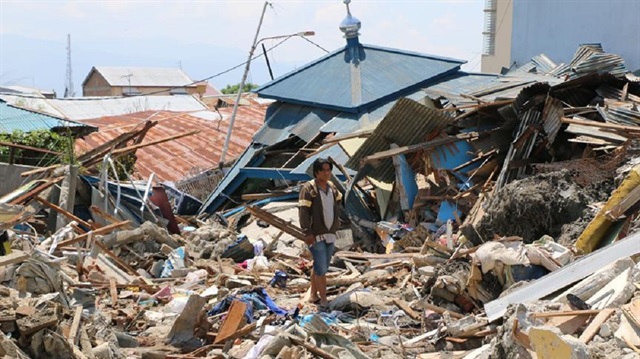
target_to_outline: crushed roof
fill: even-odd
[[[456,72],[465,61],[367,45],[359,45],[360,55],[359,67],[361,80],[362,98],[360,104],[352,98],[351,64],[348,59],[350,50],[349,45],[337,50],[303,67],[270,82],[254,90],[262,97],[298,104],[350,112],[360,112],[361,108],[369,107],[391,97],[400,95],[403,91],[427,84],[449,74]]]
[[[166,111],[154,112],[149,111],[125,115],[99,118],[84,122],[99,127],[100,130],[76,142],[76,149],[81,153],[106,142],[148,120],[159,122],[149,130],[143,142],[148,142],[191,131],[198,130],[197,134],[136,150],[136,173],[139,177],[148,178],[151,173],[155,173],[159,181],[178,181],[217,166],[220,158],[228,127],[231,109],[219,109],[220,115],[215,112],[206,119],[193,115]],[[252,141],[252,136],[262,125],[266,108],[262,107],[243,107],[238,109],[226,158],[233,158],[241,154]]]
[[[189,85],[196,86],[193,81],[183,70],[176,68],[129,67],[96,66],[89,72],[82,85],[84,86],[93,73],[97,72],[112,86],[133,86],[156,87],[172,87],[176,86],[180,87]]]

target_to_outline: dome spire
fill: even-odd
[[[361,27],[361,22],[356,18],[352,16],[350,11],[349,4],[352,0],[342,0],[346,6],[347,11],[347,15],[342,21],[339,26],[340,30],[346,35],[343,36],[347,39],[356,38],[359,36],[358,30],[359,31]]]

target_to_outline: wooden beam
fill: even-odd
[[[636,126],[628,126],[616,124],[601,122],[587,120],[583,120],[563,117],[561,119],[562,123],[596,127],[615,130],[619,130],[625,132],[630,132],[635,133],[640,132],[640,127]]]
[[[52,209],[68,218],[73,221],[75,221],[84,226],[87,228],[93,228],[93,226],[89,223],[79,218],[68,211],[42,198],[38,196],[35,196],[34,199],[39,202],[46,206],[50,207]]]
[[[253,215],[258,218],[263,220],[284,232],[291,235],[296,238],[304,240],[305,236],[304,232],[298,227],[286,222],[280,218],[256,206],[246,206],[247,210]]]
[[[422,319],[422,315],[411,308],[408,303],[403,300],[399,298],[393,298],[393,303],[406,313],[412,319],[420,322]]]
[[[94,244],[98,246],[106,255],[110,257],[119,268],[125,271],[134,276],[138,276],[136,270],[126,263],[121,260],[118,256],[105,246],[102,242],[98,240],[94,240]]]
[[[470,133],[465,133],[454,136],[450,136],[442,138],[438,138],[433,140],[417,144],[399,147],[397,148],[378,152],[363,158],[360,162],[361,167],[366,163],[379,160],[397,155],[411,153],[420,150],[435,148],[447,144],[463,140],[477,138],[481,136],[478,133],[472,132]]]
[[[75,309],[74,315],[71,328],[69,331],[67,339],[72,346],[76,345],[75,344],[75,339],[77,335],[80,324],[82,317],[82,313],[83,309],[82,305],[78,305]]]
[[[63,154],[62,153],[46,149],[39,148],[35,147],[12,143],[1,141],[0,142],[0,146],[6,146],[12,148],[16,148],[34,151],[42,153],[50,154],[59,156]]]
[[[178,139],[184,137],[190,136],[202,132],[199,130],[195,130],[188,132],[179,134],[152,141],[131,146],[117,149],[112,152],[112,156],[113,155],[121,154],[137,150],[138,149],[158,144]]]
[[[1,267],[17,263],[20,263],[30,258],[30,255],[24,252],[16,250],[13,250],[12,252],[6,255],[2,256],[0,256],[0,267]]]
[[[228,339],[237,332],[239,327],[245,321],[244,316],[246,309],[246,304],[243,302],[238,300],[234,300],[231,304],[226,317],[220,328],[219,332],[214,341],[214,344],[220,343]]]
[[[322,142],[325,144],[340,142],[341,141],[355,138],[368,137],[373,133],[373,130],[368,130],[364,131],[360,131],[340,136],[336,136],[330,139],[326,139]]]
[[[562,317],[567,316],[588,315],[592,315],[599,314],[602,310],[596,309],[594,310],[583,310],[561,311],[544,312],[538,313],[532,313],[531,318],[541,318]]]
[[[421,301],[419,305],[426,309],[430,310],[437,313],[441,314],[445,312],[449,312],[450,316],[456,319],[460,319],[464,318],[464,315],[459,313],[455,312],[449,310],[429,303],[428,304],[425,300]]]
[[[67,240],[62,241],[58,243],[59,247],[67,246],[87,239],[92,235],[102,235],[107,234],[114,230],[125,226],[131,223],[128,219],[125,221],[116,223],[105,226],[91,231],[74,238]]]
[[[58,182],[64,179],[64,176],[55,178],[49,179],[45,182],[39,185],[35,188],[9,202],[11,204],[19,204],[25,202],[34,196],[35,196],[53,185]]]
[[[118,303],[118,299],[116,281],[114,278],[109,278],[109,286],[110,290],[111,304],[112,308],[116,308]]]
[[[321,358],[326,359],[339,359],[331,354],[321,349],[315,345],[309,342],[307,342],[303,339],[289,334],[284,333],[283,335],[290,339],[295,345],[301,345],[311,353]]]
[[[585,344],[587,344],[598,332],[601,326],[615,311],[615,309],[605,309],[596,315],[596,316],[579,337],[579,340]]]

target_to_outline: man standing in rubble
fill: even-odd
[[[336,233],[339,228],[339,212],[342,195],[330,180],[333,167],[332,163],[326,159],[317,158],[312,165],[314,179],[303,184],[299,197],[299,219],[301,227],[305,234],[305,241],[311,251],[313,259],[313,271],[311,277],[311,293],[310,302],[319,303],[321,307],[325,307],[328,303],[326,294],[327,290],[326,274],[334,251],[334,244],[337,238]]]

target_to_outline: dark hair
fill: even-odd
[[[321,171],[324,164],[328,164],[331,170],[333,170],[333,164],[326,158],[317,158],[313,163],[313,174],[316,178],[316,174]]]

